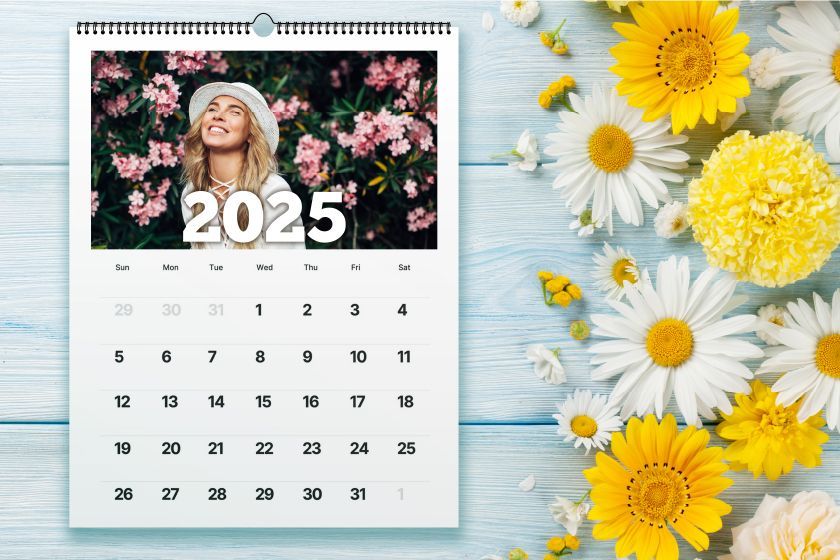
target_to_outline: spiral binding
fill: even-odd
[[[277,33],[283,35],[371,35],[402,35],[451,34],[451,22],[275,22]],[[143,35],[182,35],[251,34],[251,22],[77,22],[76,26],[77,34],[110,35],[116,34]]]

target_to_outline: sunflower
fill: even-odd
[[[736,99],[750,95],[748,79],[740,74],[749,66],[750,59],[743,51],[750,39],[745,33],[732,34],[739,17],[739,9],[730,9],[714,15],[719,2],[701,2],[645,2],[643,6],[633,3],[628,5],[637,25],[615,22],[612,27],[628,40],[611,48],[610,53],[619,61],[610,70],[622,78],[616,89],[622,95],[627,95],[631,106],[645,109],[644,120],[653,121],[670,113],[675,135],[686,127],[694,128],[701,115],[710,125],[716,121],[717,112],[733,114],[736,110]]]
[[[699,551],[709,548],[709,534],[722,528],[721,516],[731,512],[731,507],[715,497],[732,483],[731,479],[721,476],[727,469],[721,447],[707,447],[710,436],[708,431],[690,426],[678,432],[675,418],[668,414],[659,424],[653,415],[647,415],[643,421],[634,417],[628,422],[625,438],[619,431],[612,435],[611,449],[618,462],[603,451],[596,454],[596,467],[585,470],[584,474],[592,486],[591,498],[594,505],[588,517],[598,522],[593,529],[594,538],[600,540],[618,539],[615,546],[616,557],[626,557],[635,552],[637,560],[677,560],[679,556],[678,543],[669,529],[673,529]]]

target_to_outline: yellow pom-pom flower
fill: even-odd
[[[829,440],[828,434],[820,430],[826,421],[818,414],[802,422],[796,418],[802,399],[787,407],[777,404],[777,393],[773,392],[759,380],[753,380],[751,395],[735,394],[737,405],[730,414],[722,413],[723,420],[715,429],[720,438],[733,441],[725,451],[724,456],[733,470],[749,469],[756,478],[764,472],[769,480],[774,480],[791,471],[795,460],[809,469],[820,465],[821,445]]]
[[[580,541],[575,535],[567,534],[564,539],[566,547],[572,550],[578,550],[580,545]]]
[[[538,98],[538,102],[541,107],[548,110],[551,106],[553,100],[553,96],[547,89],[539,94]]]
[[[546,288],[549,292],[554,293],[564,290],[569,283],[569,279],[565,276],[557,275],[552,279],[546,282]]]
[[[709,549],[709,534],[722,528],[721,516],[731,512],[731,507],[715,497],[732,483],[731,479],[721,476],[728,469],[722,459],[723,449],[707,446],[710,436],[708,431],[689,426],[679,432],[676,421],[670,413],[659,423],[651,413],[643,420],[631,418],[627,426],[626,436],[617,431],[612,435],[611,449],[617,461],[604,452],[597,452],[595,467],[585,470],[584,474],[592,485],[591,498],[594,504],[588,517],[597,522],[593,529],[593,537],[599,540],[617,539],[615,551],[617,557],[627,557],[634,553],[639,560],[677,560],[679,556],[678,542],[669,529],[674,529],[698,551]]]
[[[806,277],[823,265],[840,241],[840,181],[822,156],[815,151],[811,142],[789,131],[777,131],[758,137],[751,136],[748,131],[740,131],[721,142],[704,165],[702,177],[693,180],[689,186],[689,215],[696,240],[703,245],[709,264],[735,273],[738,279],[767,287],[783,286]]]
[[[528,560],[528,555],[523,549],[519,548],[515,548],[509,552],[509,560]]]
[[[552,302],[559,305],[563,307],[568,307],[573,299],[570,294],[564,291],[556,292],[552,297]]]
[[[718,1],[661,2],[630,3],[629,8],[637,24],[615,22],[612,27],[628,40],[611,48],[610,52],[619,62],[609,69],[623,79],[616,85],[619,95],[627,96],[630,106],[645,109],[644,121],[654,121],[670,113],[675,135],[685,128],[695,128],[701,115],[710,125],[716,121],[717,113],[735,113],[737,99],[750,95],[749,81],[741,73],[749,66],[750,58],[742,52],[750,40],[745,33],[732,34],[739,19],[739,9],[730,9],[715,15]]]
[[[570,284],[566,287],[566,291],[576,300],[580,300],[582,297],[582,290],[578,285],[574,284]]]
[[[550,551],[555,553],[562,552],[566,547],[565,541],[563,537],[553,537],[548,540],[546,544],[546,548]]]
[[[578,320],[570,323],[570,336],[576,340],[582,341],[588,338],[590,334],[590,329],[588,325],[585,320]]]
[[[538,271],[537,275],[539,280],[544,283],[549,281],[553,279],[554,275],[549,271]]]

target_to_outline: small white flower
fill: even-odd
[[[531,474],[519,483],[519,489],[524,492],[529,492],[535,488],[536,482],[535,475]]]
[[[527,27],[540,14],[540,6],[538,0],[501,0],[500,11],[505,18],[516,26]]]
[[[590,508],[589,504],[584,501],[577,503],[571,501],[565,498],[555,497],[555,502],[549,505],[549,509],[555,521],[564,527],[569,534],[576,536],[578,529],[586,517]]]
[[[514,166],[523,171],[535,171],[539,158],[539,153],[537,143],[537,137],[531,133],[526,129],[520,136],[512,153],[516,157],[521,159],[509,163],[510,166]]]
[[[732,9],[740,8],[740,0],[732,0],[728,1],[724,0],[725,1],[720,1],[718,6],[716,10],[716,15],[717,15],[726,11]]]
[[[593,222],[591,210],[587,208],[572,222],[570,224],[569,228],[573,230],[578,229],[578,237],[587,237],[593,235],[595,229],[599,229],[603,226],[603,222]]]
[[[746,106],[744,100],[739,97],[736,101],[736,108],[734,113],[725,113],[721,112],[719,115],[720,119],[720,127],[722,132],[727,131],[742,115],[746,113]]]
[[[540,344],[529,345],[526,352],[526,358],[534,364],[534,371],[539,378],[550,384],[558,385],[566,382],[566,376],[565,371],[557,356],[557,350],[553,351]]]
[[[679,201],[674,201],[665,205],[658,211],[654,220],[655,230],[658,236],[668,239],[676,237],[685,231],[688,227],[687,205]]]
[[[594,276],[597,287],[606,293],[608,299],[621,300],[624,296],[624,281],[633,284],[639,281],[640,272],[632,255],[621,247],[614,248],[605,241],[603,254],[593,253],[593,260],[596,265]]]
[[[564,442],[575,440],[574,447],[576,448],[582,445],[586,448],[586,455],[594,447],[603,451],[605,445],[609,442],[612,432],[619,430],[624,425],[618,415],[618,405],[612,405],[604,395],[594,395],[588,390],[576,389],[573,395],[569,396],[562,405],[556,405],[561,413],[553,415],[559,424],[558,434],[565,437]]]
[[[494,28],[495,22],[493,16],[488,12],[484,12],[482,15],[482,27],[486,32],[490,32]]]
[[[756,87],[766,90],[773,90],[784,84],[788,80],[788,76],[772,72],[768,69],[768,65],[773,59],[782,54],[780,49],[773,47],[764,47],[751,56],[749,68],[749,75]]]
[[[785,327],[785,309],[772,304],[768,304],[760,308],[757,313],[759,318],[758,328],[755,334],[768,345],[779,345],[780,341],[764,328],[764,324],[768,322],[781,327]]]

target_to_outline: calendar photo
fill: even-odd
[[[91,169],[91,245],[92,249],[437,249],[437,51],[366,50],[362,51],[142,50],[90,50]]]
[[[117,32],[70,30],[69,386],[70,400],[69,523],[71,527],[321,527],[386,528],[457,527],[459,523],[459,396],[458,34],[404,25],[341,24],[270,28],[269,35],[187,24],[135,31],[130,24]]]

